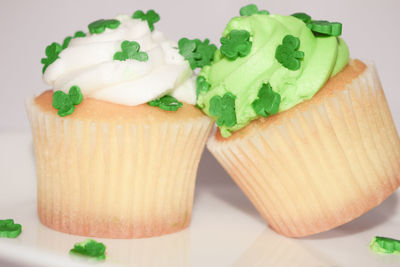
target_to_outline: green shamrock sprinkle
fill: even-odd
[[[258,7],[254,4],[250,4],[245,6],[240,9],[240,15],[243,16],[250,16],[254,14],[266,14],[266,15],[270,14],[269,11],[265,10],[258,10]]]
[[[306,24],[310,23],[311,21],[311,16],[307,15],[309,14],[298,12],[300,13],[295,13],[290,16],[292,16],[297,18],[301,20]]]
[[[278,112],[281,99],[281,95],[273,91],[271,86],[268,82],[267,84],[263,84],[258,93],[258,98],[252,102],[252,106],[255,112],[259,115],[263,117],[267,117],[271,115],[275,114]]]
[[[235,108],[235,102],[236,96],[229,92],[227,92],[222,97],[218,95],[213,96],[210,100],[210,104],[209,111],[212,116],[217,116],[218,118],[216,122],[217,126],[222,126],[224,125],[228,127],[230,127],[234,126],[237,122]]]
[[[331,22],[323,20],[313,20],[307,24],[308,28],[315,33],[320,34],[331,36],[335,36],[336,37],[341,35],[342,31],[342,24],[338,22]]]
[[[122,51],[116,52],[113,57],[114,60],[117,60],[124,61],[128,59],[134,59],[140,61],[147,61],[148,59],[148,55],[146,52],[138,51],[140,50],[140,46],[137,42],[133,41],[131,42],[126,40],[121,43],[121,47]]]
[[[371,250],[372,250],[379,253],[390,254],[400,254],[400,240],[393,239],[389,238],[376,236],[371,241],[369,246]]]
[[[247,56],[250,52],[252,46],[252,42],[248,39],[250,39],[250,34],[248,31],[244,30],[233,30],[226,36],[228,37],[221,37],[220,41],[222,45],[220,49],[221,53],[230,60],[235,60],[239,55],[239,57],[243,57]]]
[[[19,236],[22,230],[22,226],[19,224],[15,224],[13,219],[7,219],[5,220],[0,220],[0,237],[7,238],[15,238]]]
[[[148,102],[149,105],[154,107],[158,107],[164,110],[169,111],[177,111],[183,104],[180,102],[175,98],[169,95],[166,95],[158,99]]]
[[[324,20],[312,20],[310,16],[308,14],[304,13],[295,13],[290,16],[293,16],[303,21],[307,26],[316,36],[320,35],[329,36],[334,36],[336,37],[341,35],[342,31],[342,24],[338,22],[331,22]]]
[[[75,255],[85,256],[88,257],[98,260],[105,260],[106,256],[105,255],[106,246],[102,243],[91,239],[88,239],[84,241],[79,243],[74,244],[74,248],[70,250],[70,254]]]
[[[199,94],[203,92],[207,92],[209,90],[210,86],[210,85],[203,76],[198,76],[196,80],[196,96],[197,98]]]
[[[179,53],[189,62],[190,66],[193,70],[197,68],[201,68],[207,65],[210,65],[213,60],[215,51],[218,49],[214,44],[210,44],[209,38],[202,41],[198,39],[190,40],[186,38],[181,38],[178,42]]]
[[[67,94],[62,91],[58,91],[54,92],[53,96],[53,100],[52,104],[54,108],[58,109],[58,115],[62,117],[69,115],[73,113],[75,109],[75,105],[77,105],[81,103],[83,99],[83,96],[79,87],[77,86],[72,86],[70,89],[68,94]]]
[[[65,38],[63,42],[62,47],[63,50],[67,48],[68,47],[71,40],[75,38],[85,37],[86,35],[85,33],[81,31],[77,31],[74,36],[69,36]]]
[[[51,45],[47,46],[45,50],[45,54],[47,57],[48,58],[43,58],[41,59],[41,63],[44,64],[42,71],[42,73],[44,73],[49,65],[50,65],[56,61],[59,57],[60,51],[61,53],[62,49],[61,45],[55,42],[54,41]]]
[[[113,29],[115,29],[119,27],[120,23],[120,21],[115,19],[109,19],[107,20],[101,19],[99,20],[98,20],[89,24],[88,27],[90,33],[93,34],[99,34],[104,32],[106,28]]]
[[[145,14],[142,10],[139,10],[135,11],[132,17],[135,19],[140,19],[143,21],[145,21],[146,20],[151,31],[155,30],[154,29],[154,24],[160,20],[160,17],[158,13],[157,13],[153,10],[148,10]]]
[[[299,69],[301,64],[300,60],[304,58],[304,52],[300,51],[297,51],[300,45],[300,39],[291,35],[286,35],[283,39],[282,43],[283,44],[278,46],[276,50],[275,57],[278,61],[280,63],[285,67],[290,70],[297,70]]]

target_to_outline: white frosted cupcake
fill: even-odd
[[[286,236],[301,237],[328,230],[352,220],[379,204],[398,188],[400,181],[400,141],[375,69],[373,65],[350,59],[347,45],[339,36],[341,32],[341,24],[312,20],[307,14],[299,13],[291,16],[271,15],[265,11],[259,11],[254,4],[241,9],[241,17],[233,18],[228,24],[221,39],[221,46],[212,65],[203,68],[199,75],[200,93],[197,102],[203,111],[215,119],[219,128],[207,143],[209,149],[252,202],[273,229]]]
[[[213,122],[194,106],[196,99],[194,74],[189,64],[179,52],[176,44],[166,39],[162,33],[154,29],[154,24],[160,17],[153,11],[145,12],[137,11],[133,16],[121,15],[112,20],[99,20],[89,25],[89,33],[78,32],[74,37],[66,38],[63,45],[54,43],[47,47],[43,71],[43,79],[52,89],[34,98],[28,100],[26,105],[32,128],[38,174],[38,215],[43,224],[59,231],[80,235],[113,238],[134,238],[154,236],[175,232],[188,226],[191,218],[195,180],[199,161]]]

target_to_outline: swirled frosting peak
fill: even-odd
[[[233,132],[244,127],[257,118],[269,116],[288,109],[312,97],[325,83],[328,79],[340,71],[347,63],[349,59],[349,54],[347,46],[343,40],[338,37],[341,33],[341,23],[312,20],[310,16],[303,13],[298,13],[291,16],[270,15],[268,11],[259,11],[255,5],[249,5],[241,9],[242,16],[233,18],[226,27],[221,38],[221,47],[215,54],[214,60],[210,66],[205,66],[201,71],[197,80],[199,93],[197,100],[197,104],[205,113],[214,118],[221,131],[222,136],[227,137]]]
[[[149,102],[165,95],[171,95],[181,101],[194,105],[196,100],[194,74],[187,61],[180,55],[176,44],[166,39],[162,33],[156,30],[151,31],[147,21],[133,18],[127,15],[119,15],[113,20],[101,20],[91,24],[92,29],[87,35],[83,34],[77,38],[70,39],[66,47],[58,54],[58,58],[48,64],[44,70],[43,80],[52,87],[54,91],[60,90],[66,92],[73,86],[79,86],[84,97],[89,97],[114,103],[133,106]],[[53,46],[54,51],[62,47]]]

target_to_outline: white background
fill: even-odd
[[[119,13],[131,14],[138,9],[146,10],[155,9],[161,16],[161,21],[154,25],[172,39],[176,41],[183,37],[209,39],[219,46],[219,39],[224,27],[231,17],[238,15],[240,7],[252,2],[247,1],[211,0],[186,1],[180,0],[74,0],[0,0],[0,22],[1,28],[0,51],[0,133],[15,131],[27,132],[29,128],[24,107],[24,99],[49,88],[41,81],[42,58],[47,45],[55,41],[59,42],[79,29],[86,31],[89,23],[102,18],[112,18]],[[291,14],[297,12],[305,12],[318,19],[343,22],[343,37],[350,49],[351,57],[372,60],[376,63],[395,123],[399,130],[400,122],[400,88],[396,80],[400,75],[400,0],[311,0],[273,0],[268,1],[252,1],[262,8],[278,14]],[[206,149],[200,165],[196,190],[195,211],[191,228],[195,236],[192,247],[193,253],[200,253],[197,257],[207,259],[206,255],[213,255],[214,247],[200,246],[203,233],[194,230],[205,226],[211,228],[220,225],[222,229],[227,221],[231,221],[231,229],[242,229],[242,222],[246,222],[249,228],[247,232],[228,234],[220,237],[219,249],[214,254],[231,254],[238,258],[240,249],[249,246],[250,242],[233,246],[237,251],[224,247],[231,237],[244,241],[255,237],[248,232],[265,230],[265,222]],[[365,238],[362,234],[353,234],[365,225],[370,229],[376,226],[380,230],[375,234],[399,235],[386,226],[392,221],[381,219],[396,213],[390,208],[398,206],[398,199],[394,196],[383,205],[353,222],[337,229],[312,238],[305,242],[315,242],[316,247],[320,246],[330,249],[345,245],[348,239],[356,240],[359,246],[366,244],[374,233],[366,232]],[[30,185],[34,179],[33,168],[33,157],[24,150],[28,145],[30,139],[0,135],[2,153],[0,182],[8,188],[13,188],[13,183],[8,183],[4,172],[8,178],[30,179]],[[25,211],[32,213],[28,216],[35,218],[34,209],[27,205]],[[237,220],[229,218],[225,218],[227,213],[236,214]],[[349,266],[356,266],[360,258],[354,257],[354,262]],[[34,192],[34,186],[29,186],[25,192]],[[332,238],[338,236],[337,243],[331,242]],[[205,216],[200,214],[204,203]],[[223,231],[213,233],[217,238]],[[20,160],[28,165],[15,164]],[[362,247],[359,254],[364,255],[365,251]],[[221,205],[209,204],[211,200]],[[13,142],[20,144],[14,148]],[[263,247],[259,254],[264,255]],[[2,200],[7,200],[7,193]],[[27,235],[33,233],[26,231]]]
[[[41,80],[42,65],[39,60],[44,56],[45,47],[54,41],[61,42],[67,36],[78,30],[86,30],[89,23],[101,18],[111,18],[120,13],[132,14],[137,9],[155,9],[161,16],[161,21],[155,25],[171,39],[178,40],[183,37],[209,38],[219,46],[219,37],[230,18],[238,14],[240,7],[252,2],[239,0],[202,0],[195,1],[173,0],[147,0],[143,1],[125,0],[0,0],[0,20],[1,30],[0,53],[0,130],[28,130],[29,127],[24,108],[24,98],[49,88]],[[315,18],[343,22],[343,37],[349,46],[351,58],[372,59],[376,63],[394,119],[399,128],[400,122],[400,89],[397,80],[400,75],[400,0],[332,0],[328,1],[316,0],[272,0],[268,1],[251,1],[272,13],[287,14],[303,11]]]

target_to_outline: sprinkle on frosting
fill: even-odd
[[[245,30],[232,30],[227,36],[220,39],[221,45],[222,43],[220,50],[222,55],[226,56],[230,60],[234,60],[238,57],[243,57],[247,56],[250,52],[252,46],[252,42],[250,40],[250,33]]]
[[[279,111],[279,107],[281,99],[281,96],[277,93],[273,91],[271,86],[268,82],[267,84],[263,84],[259,91],[257,95],[258,98],[253,101],[252,106],[256,114],[257,114],[263,117],[267,117],[271,115],[275,114]]]
[[[203,76],[198,76],[196,80],[196,96],[203,92],[207,92],[209,90],[210,86],[210,85]]]
[[[75,36],[69,36],[65,38],[62,44],[62,48],[63,50],[67,48],[68,47],[71,40],[75,38],[79,38],[87,36],[86,35],[85,33],[81,31],[77,31],[74,35]]]
[[[329,78],[334,76],[344,68],[349,60],[349,52],[346,43],[339,37],[314,32],[306,25],[313,22],[309,15],[298,13],[288,16],[274,14],[264,15],[255,12],[254,5],[240,12],[246,16],[232,18],[221,35],[225,38],[220,49],[216,51],[212,65],[203,67],[199,74],[208,84],[207,92],[198,89],[197,104],[206,114],[218,120],[219,116],[215,115],[218,108],[211,107],[211,99],[217,96],[218,102],[227,92],[235,96],[232,118],[234,115],[237,121],[230,126],[220,121],[219,126],[222,137],[228,137],[234,132],[241,129],[258,118],[287,110],[302,102],[312,98],[323,86]],[[229,41],[234,31],[244,31],[248,33],[240,39],[247,41],[247,46],[240,43],[232,45]],[[243,51],[248,52],[244,58],[239,53]]]
[[[135,11],[132,17],[135,19],[140,19],[143,21],[147,21],[149,27],[151,31],[154,31],[154,24],[160,20],[160,15],[153,10],[150,10],[145,13],[141,10],[136,10],[138,11]]]
[[[13,219],[7,219],[5,220],[0,220],[0,237],[5,238],[15,238],[19,236],[22,230],[22,226],[19,224],[15,224]]]
[[[312,20],[311,22],[307,24],[307,27],[315,33],[330,36],[340,36],[342,32],[342,24],[338,22],[331,22],[323,20]]]
[[[53,100],[52,104],[54,108],[58,109],[58,115],[62,117],[69,115],[73,113],[75,109],[75,105],[77,105],[81,103],[83,99],[83,96],[79,87],[77,86],[72,86],[70,89],[68,94],[67,94],[62,91],[58,91],[54,92],[53,96]]]
[[[265,10],[259,10],[256,4],[250,4],[245,6],[240,9],[240,15],[243,16],[250,16],[254,14],[266,14],[266,15],[270,14],[269,11]]]
[[[44,65],[42,69],[42,73],[44,73],[48,67],[50,65],[54,62],[59,58],[59,55],[62,50],[62,49],[61,45],[55,42],[52,43],[52,44],[46,47],[45,54],[47,58],[43,58],[41,59],[41,63],[44,64]]]
[[[124,61],[128,59],[132,59],[140,61],[147,61],[148,59],[148,55],[146,52],[140,51],[140,46],[137,42],[133,41],[131,42],[127,40],[126,40],[121,43],[121,50],[123,51],[116,52],[113,57],[114,60],[117,60]]]
[[[290,16],[292,16],[297,18],[301,20],[306,24],[310,23],[311,21],[311,16],[309,16],[309,15],[305,13],[299,12],[300,13],[295,13]]]
[[[192,69],[200,68],[211,64],[212,60],[213,60],[214,54],[217,48],[214,44],[210,44],[209,38],[202,41],[198,39],[190,40],[186,38],[179,39],[178,46],[179,52],[189,63]]]
[[[78,255],[92,258],[98,260],[105,260],[106,256],[105,255],[106,246],[102,243],[91,239],[88,239],[84,241],[79,243],[74,244],[74,248],[70,250],[70,254],[74,255]]]
[[[101,19],[99,20],[98,20],[89,24],[88,27],[90,33],[93,34],[99,34],[104,32],[106,28],[113,29],[115,29],[119,27],[120,23],[120,21],[115,19],[109,19],[107,20]]]
[[[310,30],[317,36],[319,35],[324,36],[333,36],[337,37],[341,35],[342,31],[342,24],[338,22],[331,22],[324,20],[312,20],[311,16],[305,13],[295,13],[291,15],[291,16],[295,17],[303,21]]]
[[[164,110],[169,111],[177,111],[183,105],[182,102],[180,102],[175,98],[173,96],[167,95],[158,99],[148,102],[149,105],[154,107],[158,107]]]
[[[235,102],[236,96],[229,92],[227,92],[222,97],[218,95],[215,96],[211,98],[210,103],[210,107],[209,111],[212,116],[214,116],[218,117],[217,121],[216,122],[218,126],[222,126],[224,125],[229,127],[234,126],[237,122],[235,108]]]
[[[196,104],[196,79],[188,61],[180,54],[176,43],[170,40],[161,32],[156,29],[151,32],[147,22],[140,19],[135,19],[130,15],[119,15],[114,18],[121,24],[118,28],[111,30],[106,30],[101,34],[89,33],[84,37],[71,39],[67,48],[62,50],[61,46],[53,60],[44,73],[43,80],[56,91],[60,90],[67,94],[72,86],[76,85],[80,87],[83,96],[118,104],[132,106],[143,104],[168,94],[183,102],[194,105]],[[214,55],[202,52],[208,56],[197,58],[197,65],[202,66],[211,60]],[[206,50],[201,43],[197,49],[201,51]],[[46,64],[48,59],[43,60]]]
[[[371,241],[369,246],[372,251],[385,254],[400,254],[400,240],[398,240],[390,238],[375,236]]]
[[[278,61],[280,63],[285,67],[290,70],[298,70],[300,67],[300,60],[304,58],[304,52],[300,51],[298,51],[299,45],[300,47],[300,39],[291,35],[286,35],[283,39],[282,44],[278,46],[276,50],[275,57]]]

